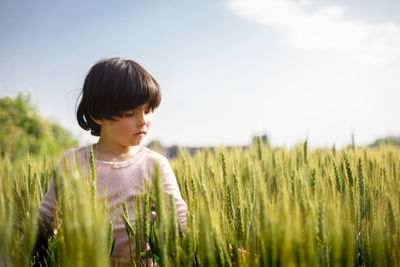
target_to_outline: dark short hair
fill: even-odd
[[[76,114],[79,125],[85,130],[90,130],[92,135],[96,136],[100,136],[101,126],[94,122],[92,118],[99,120],[107,119],[108,120],[115,120],[123,115],[123,112],[134,109],[143,104],[148,104],[148,108],[153,111],[158,107],[161,101],[161,91],[158,83],[146,70],[133,60],[128,60],[120,58],[111,58],[101,60],[92,67],[86,77],[80,97],[80,102]]]

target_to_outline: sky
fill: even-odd
[[[82,144],[96,142],[97,138],[91,137],[89,133],[79,128],[75,116],[75,106],[86,75],[91,66],[102,58],[119,57],[133,59],[144,67],[160,83],[163,97],[160,107],[153,114],[153,125],[143,144],[157,139],[164,145],[196,146],[248,145],[254,135],[267,134],[272,145],[290,147],[307,139],[311,147],[342,146],[349,144],[353,133],[356,145],[367,145],[376,139],[390,135],[400,135],[400,79],[400,1],[396,0],[216,0],[194,1],[39,1],[0,0],[0,97],[14,96],[19,92],[32,92],[32,101],[41,115],[69,129]]]

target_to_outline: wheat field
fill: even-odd
[[[163,196],[159,172],[155,174],[153,188],[138,196],[135,205],[138,216],[133,220],[124,204],[122,215],[128,235],[136,245],[132,249],[132,266],[147,266],[150,260],[161,266],[400,266],[400,147],[385,145],[376,148],[369,148],[349,146],[340,150],[326,148],[308,150],[307,141],[292,148],[273,148],[259,140],[248,149],[236,148],[228,150],[223,147],[203,150],[193,156],[181,149],[179,157],[169,161],[177,177],[182,196],[189,208],[187,230],[183,233],[170,198]],[[113,247],[112,222],[108,221],[105,205],[96,200],[96,176],[93,164],[91,177],[83,177],[75,170],[70,170],[61,177],[62,183],[57,185],[58,208],[55,220],[61,223],[57,233],[49,239],[38,230],[37,211],[54,175],[54,166],[58,159],[44,156],[32,158],[28,156],[25,160],[13,161],[5,157],[0,160],[0,266],[108,266]],[[140,248],[143,243],[149,244],[151,251],[145,252]],[[46,249],[36,249],[47,243]],[[151,210],[158,214],[152,217]]]

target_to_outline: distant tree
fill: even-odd
[[[382,144],[391,144],[395,145],[400,146],[400,136],[389,136],[387,137],[378,139],[373,142],[373,143],[368,146],[372,147],[376,147]]]
[[[15,98],[7,97],[0,98],[0,156],[9,156],[12,160],[24,157],[29,154],[36,155],[43,153],[53,155],[60,153],[66,149],[78,145],[77,141],[72,138],[71,134],[60,126],[48,120],[42,118],[30,104],[30,94],[26,95],[19,93]]]

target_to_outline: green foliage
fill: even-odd
[[[0,156],[4,157],[8,157],[12,160],[25,158],[29,154],[34,156],[42,154],[53,155],[58,155],[63,151],[69,148],[77,146],[77,141],[74,140],[68,132],[58,125],[42,118],[38,114],[30,104],[30,95],[24,95],[20,92],[15,98],[7,97],[0,98]]]
[[[294,149],[272,148],[262,143],[255,143],[248,151],[238,147],[231,150],[221,147],[213,151],[201,151],[192,157],[183,149],[177,159],[171,161],[183,198],[188,205],[187,225],[183,230],[173,205],[173,199],[163,193],[162,182],[159,169],[155,171],[153,187],[134,198],[136,203],[128,203],[121,209],[122,219],[131,242],[132,266],[145,266],[150,259],[160,266],[400,266],[400,226],[400,148],[383,145],[378,148],[347,148],[334,154],[331,149],[312,150],[303,144]],[[107,266],[114,242],[112,234],[113,225],[108,220],[104,207],[95,201],[94,172],[87,180],[79,177],[72,169],[57,185],[58,198],[61,204],[57,213],[63,224],[42,255],[37,254],[31,259],[38,230],[36,218],[38,206],[50,183],[54,159],[46,156],[46,160],[33,160],[30,165],[20,159],[12,162],[8,159],[0,163],[0,182],[0,266],[23,266],[45,262],[44,266]],[[149,215],[156,211],[156,218]]]

